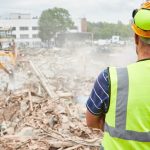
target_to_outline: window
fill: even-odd
[[[16,35],[12,35],[15,39],[16,39]]]
[[[39,30],[39,27],[35,26],[34,27],[33,25],[32,30]]]
[[[20,38],[23,39],[28,39],[29,37],[29,35],[27,34],[20,34]]]
[[[16,27],[12,27],[12,30],[15,31],[16,29]]]
[[[34,34],[33,33],[32,38],[38,38],[38,34]]]
[[[20,30],[29,30],[29,28],[27,27],[20,27]]]
[[[1,31],[0,34],[0,38],[4,38],[7,37],[6,33],[3,31]]]

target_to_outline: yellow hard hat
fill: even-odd
[[[146,1],[148,2],[143,3],[140,9],[138,9],[134,10],[132,15],[133,17],[133,21],[132,28],[135,33],[140,36],[146,38],[150,38],[150,1]]]

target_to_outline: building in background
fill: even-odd
[[[24,13],[12,13],[6,18],[0,18],[0,28],[6,28],[10,27],[13,29],[12,34],[15,40],[17,47],[28,47],[37,48],[42,46],[47,47],[46,43],[42,43],[41,39],[39,38],[39,34],[38,17],[31,17],[31,15],[27,13],[23,14]],[[65,45],[74,45],[74,47],[77,46],[77,47],[83,45],[92,45],[93,39],[93,34],[88,32],[87,31],[87,22],[86,18],[80,18],[82,19],[78,20],[78,26],[75,28],[62,33],[57,33],[54,39],[51,39],[51,43],[50,46],[52,47],[57,46],[61,47]]]
[[[57,47],[67,47],[71,48],[69,47],[77,48],[83,46],[92,46],[93,44],[93,33],[89,32],[88,31],[88,24],[86,18],[81,18],[79,23],[76,27],[78,27],[74,30],[68,30],[67,32],[59,33],[57,34],[55,39],[55,43]]]
[[[82,18],[81,21],[81,32],[87,32],[87,22],[86,18]]]
[[[38,36],[39,31],[38,22],[38,17],[32,18],[30,14],[12,13],[11,13],[7,19],[0,19],[0,27],[12,27],[13,29],[12,34],[14,37],[16,43],[18,47],[40,47],[41,45],[41,41],[39,37]]]
[[[93,34],[88,32],[65,32],[63,33],[58,33],[55,39],[55,45],[58,47],[62,47],[73,48],[71,47],[75,48],[78,48],[82,46],[92,46],[93,40]]]

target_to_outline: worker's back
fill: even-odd
[[[150,60],[144,60],[131,65],[126,68],[110,68],[110,81],[111,86],[110,105],[108,113],[106,114],[105,127],[105,132],[103,141],[103,145],[105,148],[105,150],[142,150],[150,150]]]

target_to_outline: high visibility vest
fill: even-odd
[[[102,143],[102,149],[107,150],[150,150],[150,60],[144,60],[146,61],[141,61],[130,65],[125,68],[117,68],[111,67],[109,68],[110,78],[110,104],[109,109],[106,115],[105,121],[104,136]]]

